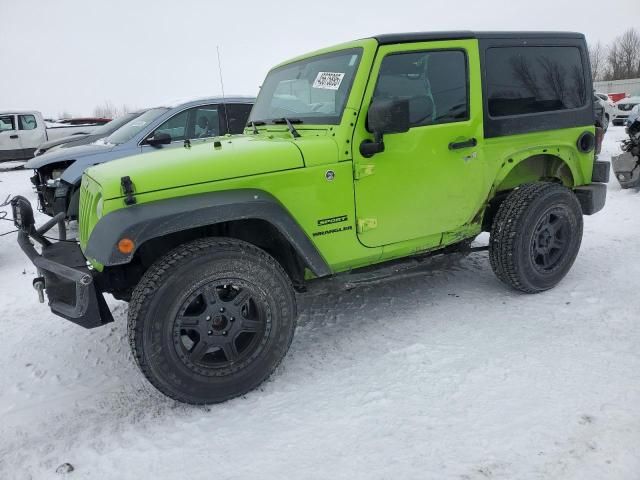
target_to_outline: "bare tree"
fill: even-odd
[[[588,45],[588,50],[590,59],[592,74],[592,79],[595,81],[601,80],[603,77],[605,72],[604,71],[606,67],[606,55],[605,48],[599,40],[595,45],[591,44]]]
[[[554,98],[561,102],[563,104],[565,104],[565,97],[567,89],[565,81],[567,77],[565,68],[557,62],[553,61],[547,57],[540,57],[538,61],[543,72],[543,79],[546,85],[547,90],[554,92]]]
[[[95,117],[108,118],[112,119],[130,112],[132,111],[131,107],[125,104],[122,104],[121,107],[117,107],[113,102],[109,101],[104,101],[104,103],[95,107],[93,110],[93,114]]]
[[[640,68],[640,36],[636,30],[632,28],[627,30],[619,39],[619,53],[621,61],[623,74],[626,78],[634,78],[639,72]]]
[[[94,117],[109,118],[115,118],[117,115],[117,109],[114,104],[110,101],[106,101],[101,105],[99,105],[94,108],[93,113]]]
[[[510,58],[509,62],[510,64],[513,76],[530,92],[533,97],[539,97],[540,94],[536,77],[535,72],[527,62],[523,56],[515,56]]]
[[[640,34],[633,28],[628,30],[614,40],[608,50],[606,58],[607,64],[606,72],[604,76],[606,80],[616,80],[634,78],[640,75]]]

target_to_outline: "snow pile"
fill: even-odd
[[[139,479],[143,478],[306,479],[637,479],[640,466],[640,329],[639,314],[640,249],[639,192],[621,190],[612,178],[606,210],[586,219],[583,247],[574,267],[558,288],[530,297],[507,289],[493,276],[485,254],[436,260],[430,272],[348,290],[301,297],[299,326],[289,355],[269,382],[242,398],[209,408],[184,407],[154,392],[134,366],[126,340],[126,304],[110,299],[116,323],[90,332],[52,315],[45,306],[38,304],[30,282],[36,271],[17,247],[14,235],[0,237],[0,280],[2,340],[0,347],[0,479]],[[0,173],[0,197],[18,193],[33,198],[28,179],[30,172]],[[624,129],[610,128],[602,158],[615,154]],[[54,473],[67,462],[74,467],[71,473]],[[12,227],[2,222],[0,233]]]

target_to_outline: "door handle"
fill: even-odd
[[[458,142],[450,142],[448,148],[451,150],[474,147],[477,145],[477,140],[474,138],[470,138],[470,139]]]
[[[10,139],[16,139],[20,137],[16,134],[12,135],[10,135]]]

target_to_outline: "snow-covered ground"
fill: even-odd
[[[110,300],[116,322],[106,327],[87,331],[52,315],[44,305],[38,304],[31,283],[35,270],[18,248],[13,234],[0,237],[0,479],[61,478],[55,468],[67,461],[76,468],[64,478],[81,479],[568,479],[639,479],[640,467],[640,192],[622,191],[612,177],[606,210],[586,220],[581,253],[567,278],[554,290],[535,296],[519,294],[501,285],[492,273],[485,253],[433,261],[434,271],[350,290],[303,296],[299,324],[289,355],[269,382],[244,397],[216,406],[201,408],[180,405],[155,392],[133,365],[126,338],[126,304]],[[0,198],[10,193],[32,196],[27,172],[0,173]],[[617,142],[625,136],[622,128],[610,128],[602,158],[617,151]],[[0,233],[12,229],[10,222],[0,222]]]

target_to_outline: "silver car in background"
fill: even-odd
[[[25,169],[34,169],[35,173],[31,180],[35,187],[39,201],[39,210],[51,216],[64,211],[68,219],[77,219],[81,177],[84,170],[90,166],[163,148],[181,148],[187,144],[212,141],[214,137],[229,133],[234,134],[243,132],[255,97],[213,97],[194,100],[149,109],[108,136],[91,144],[51,151],[34,158],[25,164]]]

